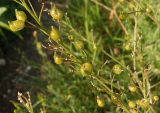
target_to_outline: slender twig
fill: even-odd
[[[38,17],[37,14],[34,9],[30,1],[31,0],[28,0],[28,2],[35,16]]]
[[[15,2],[19,4],[20,5],[22,5],[22,3],[16,0],[12,0]]]
[[[117,14],[116,10],[114,10],[114,14],[117,19],[119,23],[126,35],[128,35],[128,32],[126,28],[122,22]]]
[[[160,85],[160,82],[157,83],[151,86],[151,89],[159,85]]]
[[[137,21],[136,17],[134,18],[135,22],[134,31],[133,44],[133,66],[134,74],[136,75],[137,74],[136,71],[136,53],[137,39]]]
[[[39,17],[39,21],[41,21],[41,19],[44,7],[44,3],[42,3],[41,12],[40,10]]]
[[[91,0],[92,2],[100,6],[109,11],[112,11],[112,9],[101,3],[96,0]]]

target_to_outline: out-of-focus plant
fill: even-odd
[[[125,1],[121,0],[117,1],[99,0],[74,0],[69,2],[70,9],[67,15],[54,5],[48,11],[49,15],[57,25],[52,25],[49,30],[41,20],[44,7],[43,3],[40,13],[37,14],[29,0],[13,0],[22,6],[31,16],[35,21],[35,25],[28,20],[23,21],[23,25],[19,25],[13,24],[16,30],[12,29],[12,23],[9,23],[10,27],[13,31],[19,31],[24,27],[24,23],[30,25],[36,29],[38,29],[47,36],[48,45],[38,42],[37,48],[42,49],[42,47],[52,51],[52,56],[57,66],[53,66],[58,70],[53,69],[56,74],[64,77],[70,78],[70,76],[74,76],[76,80],[80,79],[79,86],[80,88],[84,81],[93,87],[89,87],[93,92],[86,90],[83,94],[87,93],[96,95],[97,99],[97,106],[106,109],[105,111],[131,113],[157,113],[159,110],[158,106],[159,94],[158,90],[159,80],[158,76],[159,72],[158,66],[160,65],[157,61],[159,60],[156,54],[159,54],[159,48],[156,42],[158,42],[159,28],[159,11],[155,9],[159,6],[159,2],[150,0],[142,1]],[[68,98],[72,98],[70,94],[65,99],[65,94],[69,94],[66,90],[60,94],[59,89],[54,87],[60,87],[60,81],[57,81],[57,86],[52,85],[52,79],[55,83],[56,75],[51,76],[54,72],[50,73],[52,69],[48,69],[49,79],[46,77],[47,85],[47,91],[57,97],[60,101],[55,101],[54,98],[50,97],[54,101],[50,101],[45,98],[43,99],[41,94],[38,96],[41,100],[42,106],[44,106],[50,113],[54,111],[61,112],[75,112],[84,113],[83,109],[78,110],[79,108],[74,109],[72,105],[71,108],[62,110],[57,106],[64,107],[66,104]],[[64,87],[67,88],[73,81],[68,82],[63,79],[64,84],[69,83]],[[90,108],[97,107],[94,103]],[[68,91],[73,92],[69,88]],[[91,112],[99,112],[97,110]],[[68,106],[74,103],[71,102]],[[79,101],[85,101],[84,99]]]

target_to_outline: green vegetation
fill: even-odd
[[[156,113],[160,111],[159,106],[160,62],[160,48],[159,44],[160,28],[160,12],[159,8],[160,4],[159,0],[134,0],[130,1],[120,0],[71,0],[67,2],[68,8],[65,12],[55,4],[45,12],[43,12],[45,6],[43,3],[41,10],[37,13],[29,0],[13,0],[23,7],[28,17],[32,17],[35,22],[31,22],[26,16],[23,22],[26,26],[29,25],[36,29],[34,36],[38,51],[42,57],[42,62],[35,66],[41,71],[39,77],[31,77],[24,80],[27,85],[31,84],[30,91],[27,95],[19,93],[18,97],[20,104],[13,102],[17,109],[15,109],[15,113],[25,112],[36,113],[98,113],[104,112],[115,113]],[[51,21],[51,25],[47,25],[42,20],[44,13],[49,13],[47,19]],[[40,32],[43,33],[45,38],[42,42],[36,34]],[[17,26],[14,31],[22,30]],[[48,60],[48,56],[51,57],[54,62]],[[48,49],[50,51],[49,55],[47,54]]]

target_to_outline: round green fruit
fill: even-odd
[[[88,74],[86,75],[88,75],[92,73],[93,69],[93,65],[90,63],[84,63],[81,67],[80,72],[81,70],[82,75]]]
[[[118,75],[122,73],[123,72],[122,68],[119,64],[115,64],[117,65],[114,65],[112,69],[113,73]]]
[[[63,58],[59,56],[55,55],[54,58],[55,63],[58,64],[62,64],[63,62]]]

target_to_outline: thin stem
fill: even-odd
[[[91,0],[92,2],[100,6],[109,11],[111,11],[113,10],[109,7],[101,3],[96,0]]]
[[[28,6],[26,2],[25,1],[22,5],[28,12],[36,21],[38,24],[39,25],[41,26],[42,25],[38,18],[36,16]]]
[[[122,22],[117,14],[116,10],[114,10],[114,14],[117,19],[119,23],[126,35],[128,35],[128,32],[126,28]]]
[[[160,82],[159,82],[155,83],[155,84],[151,86],[151,89],[159,85],[160,85]]]
[[[49,35],[45,29],[41,27],[38,27],[32,23],[28,21],[26,21],[26,22],[35,28],[40,30],[41,31],[46,35],[49,36]]]
[[[22,3],[16,0],[12,0],[15,2],[21,5],[22,5]]]
[[[137,75],[136,70],[136,53],[137,39],[137,21],[136,17],[134,18],[135,22],[134,31],[133,44],[133,66],[134,74]]]
[[[42,3],[41,12],[40,10],[39,17],[39,21],[41,21],[41,19],[44,7],[44,3]]]
[[[31,0],[28,0],[28,2],[35,16],[38,17],[37,14],[34,9],[30,1]]]

